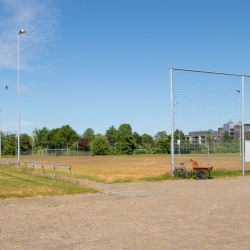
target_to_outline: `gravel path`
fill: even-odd
[[[0,249],[99,249],[103,250],[110,249],[217,249],[249,249],[250,243],[250,177],[240,177],[236,178],[215,179],[202,181],[190,180],[153,182],[141,182],[118,184],[104,184],[82,181],[82,184],[98,188],[102,193],[68,196],[0,201]]]

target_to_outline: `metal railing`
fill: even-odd
[[[71,165],[65,165],[51,164],[45,163],[27,162],[16,161],[4,160],[0,160],[1,164],[1,168],[2,167],[6,168],[6,164],[8,164],[8,167],[10,170],[11,166],[9,165],[13,164],[12,165],[13,170],[15,170],[15,165],[16,163],[19,167],[19,172],[21,169],[21,165],[24,165],[25,167],[25,172],[27,172],[27,166],[29,165],[33,167],[33,174],[35,174],[35,166],[41,166],[42,168],[42,176],[44,176],[44,167],[49,167],[54,168],[54,178],[56,177],[55,174],[55,169],[58,168],[69,169],[69,174],[68,181],[70,181]]]

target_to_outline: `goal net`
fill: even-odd
[[[142,153],[146,153],[147,155],[147,149],[134,149],[134,155],[135,155],[137,151],[140,155],[141,151]],[[146,152],[143,152],[144,151]]]
[[[42,150],[38,150],[38,156],[69,156],[70,154],[70,149],[46,149]]]
[[[199,165],[208,166],[214,166],[214,169],[243,170],[246,167],[250,168],[244,161],[244,141],[250,139],[250,118],[249,114],[250,108],[250,98],[244,98],[250,92],[250,77],[246,75],[242,75],[212,72],[178,69],[170,68],[171,101],[171,172],[182,163],[186,163],[186,167],[192,169],[192,164],[189,162],[191,158],[197,161]]]

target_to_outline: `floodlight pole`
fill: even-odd
[[[0,108],[0,158],[1,156],[1,137],[2,133],[1,128],[1,114],[2,108]]]
[[[171,101],[171,173],[173,177],[174,171],[174,134],[173,117],[173,84],[172,79],[173,81],[172,76],[172,68],[170,68],[170,85]]]
[[[20,30],[18,34],[18,162],[20,162],[20,114],[19,99],[19,35],[24,33],[27,31],[23,30]]]

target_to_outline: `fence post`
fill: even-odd
[[[25,161],[25,172],[27,172],[27,168],[26,163]]]
[[[34,173],[34,161],[33,163],[33,175]]]
[[[2,166],[2,159],[1,161],[1,168]]]
[[[44,167],[42,162],[42,175],[44,178]]]
[[[10,160],[9,162],[9,170],[10,168]]]
[[[54,179],[55,177],[55,164],[54,166]]]
[[[71,170],[71,166],[70,164],[69,172],[69,176],[68,181],[70,181],[70,176]]]
[[[4,161],[4,169],[5,167],[5,159]]]
[[[15,169],[14,162],[13,160],[13,171]]]

